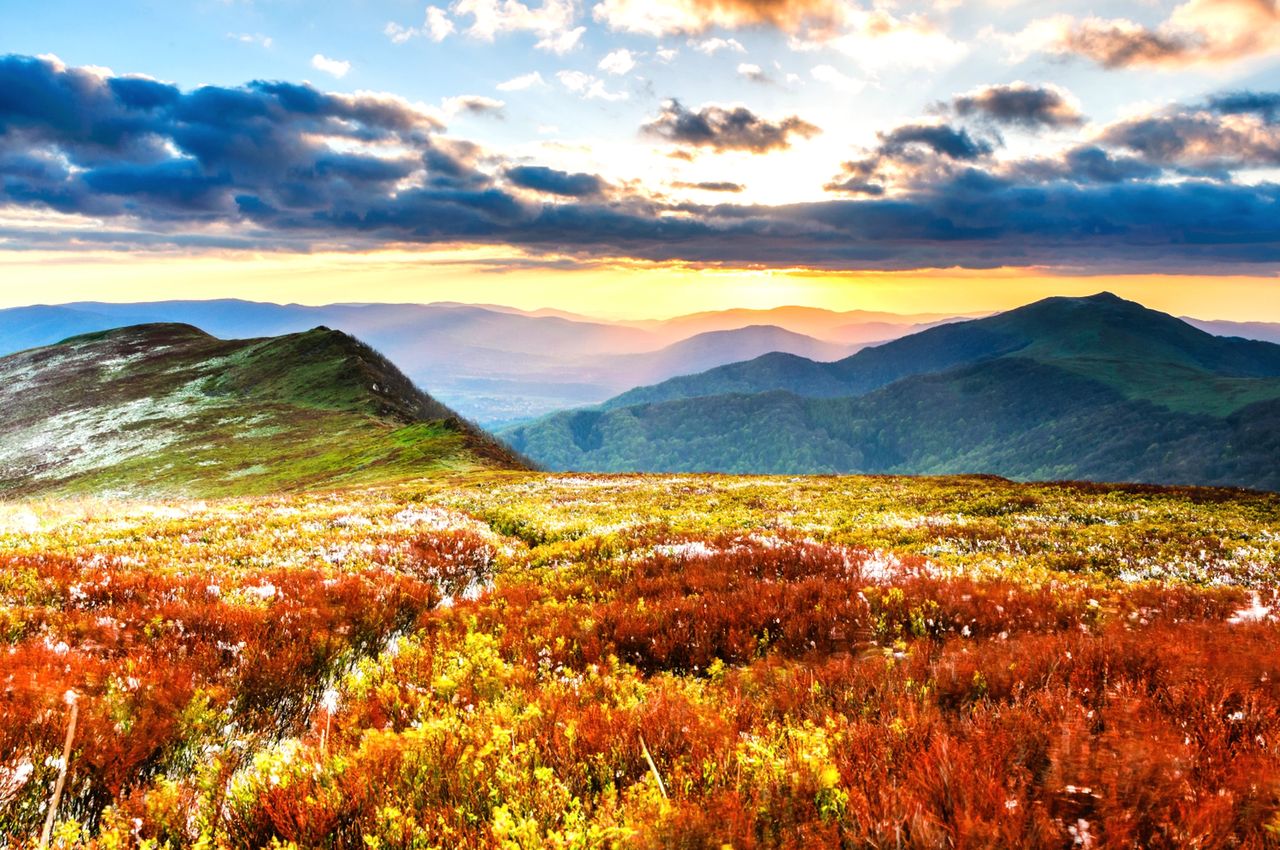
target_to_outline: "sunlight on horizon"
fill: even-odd
[[[8,283],[0,293],[0,307],[96,301],[120,302],[229,299],[315,305],[335,303],[427,303],[445,301],[497,305],[530,311],[549,309],[613,320],[659,319],[705,311],[806,306],[840,311],[861,310],[911,314],[977,314],[1003,310],[1055,295],[1086,295],[1106,290],[1174,315],[1243,321],[1280,321],[1280,299],[1272,298],[1276,277],[1236,275],[1055,275],[1036,269],[951,270],[834,272],[820,270],[704,268],[678,264],[648,264],[631,260],[569,268],[545,267],[548,261],[486,246],[429,251],[395,250],[360,253],[174,255],[152,254],[36,252],[0,253],[0,272]]]

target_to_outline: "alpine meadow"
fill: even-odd
[[[0,1],[0,849],[33,850],[1280,850],[1280,7],[1275,0],[950,0],[369,0],[365,3]]]

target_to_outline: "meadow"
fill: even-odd
[[[47,820],[53,847],[532,848],[536,847],[1199,848],[1280,846],[1280,496],[1239,491],[1072,484],[1016,484],[994,478],[627,476],[481,473],[339,492],[200,501],[37,501],[0,504],[0,844],[37,847]]]

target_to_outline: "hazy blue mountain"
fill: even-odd
[[[239,300],[175,301],[131,304],[85,302],[68,305],[0,310],[0,355],[55,342],[78,333],[146,322],[188,323],[220,338],[253,338],[300,332],[318,325],[339,329],[369,342],[410,375],[464,415],[487,425],[530,418],[567,407],[599,403],[631,387],[705,369],[774,350],[791,351],[819,359],[834,359],[850,352],[853,346],[830,343],[783,329],[740,328],[670,341],[674,332],[594,320],[557,310],[526,312],[506,307],[457,304],[343,304],[320,306],[266,304]],[[745,311],[750,317],[771,311]],[[699,323],[683,325],[690,331]]]
[[[1200,329],[1218,336],[1237,337],[1280,344],[1280,323],[1256,322],[1241,322],[1221,320],[1203,320],[1184,316],[1182,320]]]
[[[0,310],[0,356],[29,348],[50,344],[74,335],[107,329],[125,324],[134,324],[144,321],[140,316],[123,314],[114,315],[66,306],[37,305]]]

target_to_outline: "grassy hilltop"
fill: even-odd
[[[432,471],[521,465],[513,455],[420,390],[374,350],[343,333],[323,328],[297,334],[253,340],[221,341],[187,325],[151,324],[81,335],[56,345],[30,350],[0,359],[0,496],[89,493],[199,495],[241,495],[413,477]]]

